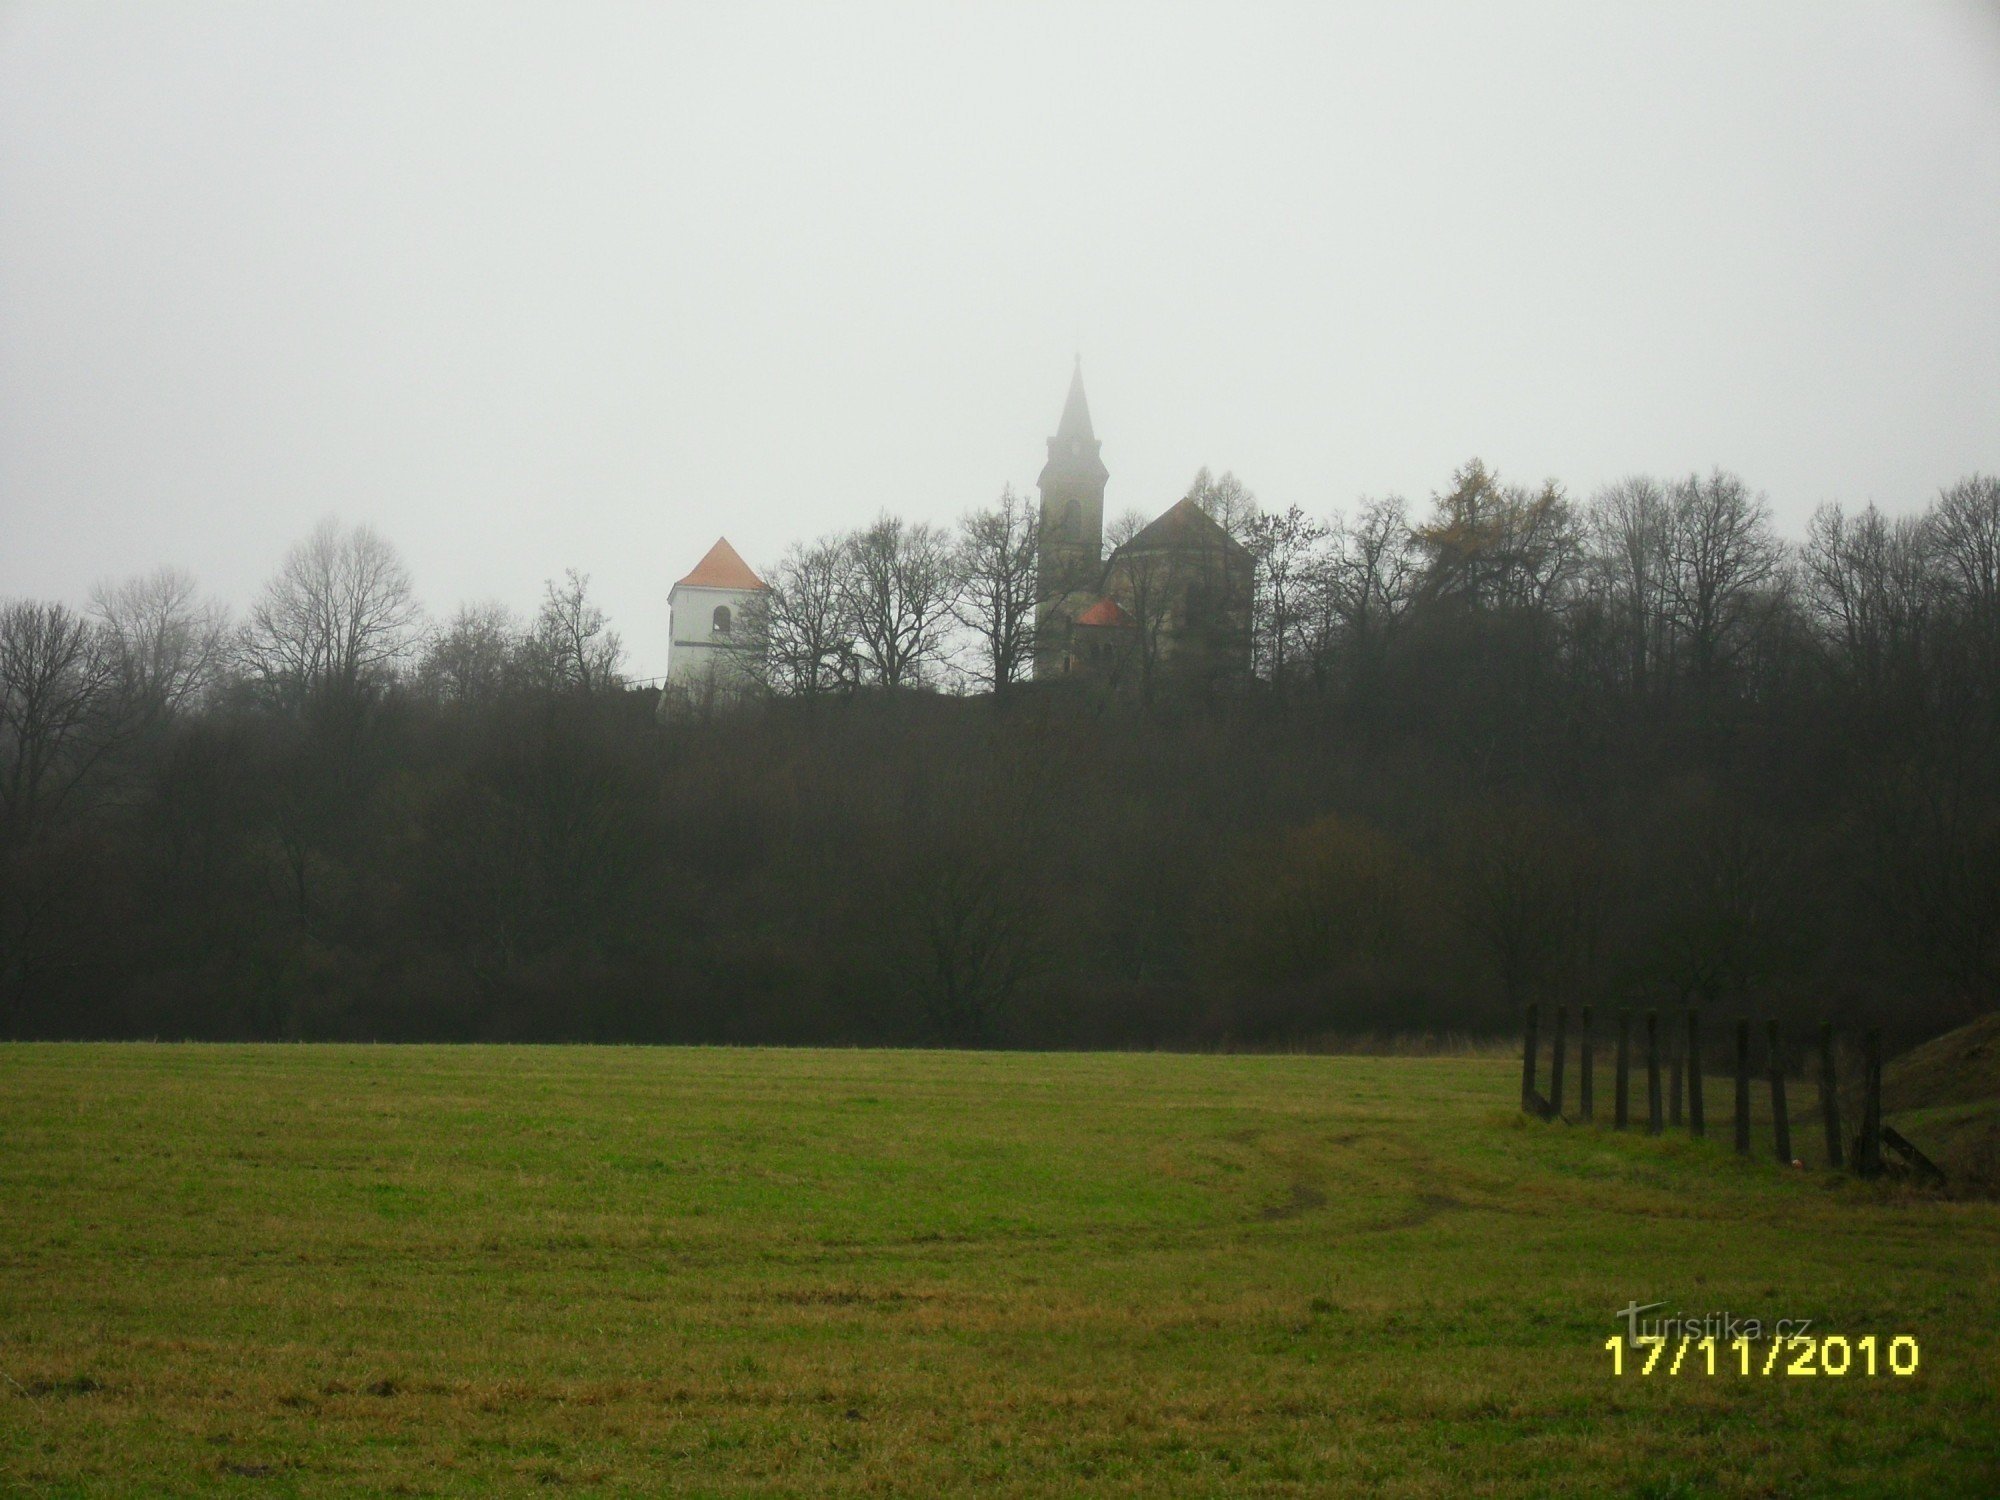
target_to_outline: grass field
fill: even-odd
[[[0,1048],[0,1485],[24,1494],[634,1493],[771,1494],[1993,1495],[2000,1492],[2000,1204],[1943,1202],[1735,1158],[1722,1146],[1522,1122],[1514,1064],[1498,1060],[597,1049],[33,1046]],[[1636,1299],[1690,1312],[1815,1319],[1815,1333],[1918,1339],[1916,1375],[1836,1378],[1731,1373],[1610,1373],[1614,1311]]]

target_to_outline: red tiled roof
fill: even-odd
[[[1075,624],[1085,626],[1132,626],[1135,622],[1128,612],[1107,596],[1076,617]]]
[[[764,590],[768,587],[748,566],[725,538],[718,540],[690,573],[678,581],[676,587],[683,586],[739,590]]]

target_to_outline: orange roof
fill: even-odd
[[[748,566],[724,537],[718,540],[690,573],[678,581],[675,587],[683,586],[737,590],[764,590],[768,587]]]
[[[1130,626],[1135,623],[1132,617],[1112,599],[1105,597],[1075,618],[1075,624],[1085,626]]]

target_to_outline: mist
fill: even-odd
[[[1117,510],[1162,511],[1203,465],[1237,472],[1267,505],[1324,514],[1392,493],[1420,504],[1474,454],[1512,481],[1556,477],[1579,496],[1625,474],[1732,470],[1764,494],[1788,534],[1823,500],[1915,510],[1958,475],[2000,465],[2000,13],[1980,5],[1281,8],[1017,7],[981,13],[898,7],[175,6],[20,4],[0,16],[0,593],[82,601],[93,584],[173,562],[239,610],[322,516],[373,525],[401,550],[431,611],[490,597],[525,612],[567,567],[589,574],[642,677],[666,670],[666,589],[722,534],[760,566],[791,542],[892,512],[942,522],[1032,480],[1080,352]]]

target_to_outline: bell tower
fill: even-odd
[[[1047,439],[1048,457],[1037,482],[1040,493],[1040,543],[1037,562],[1038,582],[1036,676],[1060,675],[1067,656],[1069,627],[1079,612],[1095,603],[1102,570],[1104,490],[1109,474],[1102,461],[1083,386],[1079,354],[1056,434]]]

